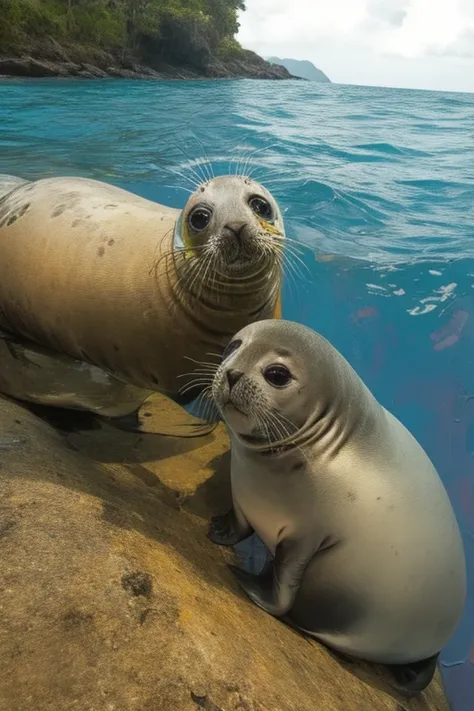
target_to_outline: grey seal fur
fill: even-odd
[[[348,657],[389,665],[398,690],[410,695],[425,689],[434,674],[439,653],[457,628],[464,606],[466,591],[465,557],[457,521],[446,491],[429,457],[404,425],[377,401],[349,363],[328,341],[308,327],[292,322],[266,320],[244,327],[230,342],[212,382],[212,394],[229,430],[231,441],[231,478],[233,509],[211,521],[210,539],[222,545],[235,545],[255,531],[273,555],[269,566],[258,576],[232,566],[239,585],[256,604]]]

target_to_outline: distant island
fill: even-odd
[[[34,77],[77,77],[92,78],[111,77],[164,79],[227,78],[296,79],[284,66],[269,63],[252,51],[242,48],[235,38],[239,28],[238,12],[245,9],[244,0],[40,0],[0,0],[0,75]]]
[[[299,60],[288,58],[281,59],[277,57],[266,57],[266,60],[272,64],[281,66],[287,69],[290,74],[311,81],[318,82],[331,83],[331,81],[324,72],[317,68],[309,60]]]

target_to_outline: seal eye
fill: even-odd
[[[188,217],[188,221],[189,225],[194,232],[199,232],[205,229],[208,225],[210,221],[212,216],[212,212],[208,208],[202,207],[197,207],[193,210],[191,212]]]
[[[230,356],[233,352],[239,348],[242,343],[242,339],[237,339],[230,342],[223,351],[222,360],[224,360]]]
[[[292,378],[291,374],[288,368],[284,365],[276,364],[267,367],[264,372],[264,377],[267,382],[274,387],[281,388],[285,387],[289,383]]]
[[[255,196],[250,198],[249,205],[253,212],[259,217],[268,221],[273,218],[273,212],[272,208],[270,204],[265,198]]]

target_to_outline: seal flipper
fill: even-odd
[[[131,432],[186,438],[202,437],[211,434],[219,423],[215,421],[207,421],[199,418],[190,413],[166,396],[159,393],[152,393],[138,409],[131,413],[123,416],[106,418],[108,423],[119,429]]]
[[[17,334],[12,334],[0,329],[0,393],[38,407],[45,418],[50,420],[57,427],[68,431],[100,427],[96,418],[100,418],[121,429],[128,431],[179,437],[195,437],[209,435],[219,422],[200,419],[164,395],[141,389],[117,379],[114,375],[88,363],[76,359],[64,353],[33,342]]]
[[[433,656],[417,662],[405,664],[395,664],[385,665],[388,669],[395,680],[396,684],[395,688],[402,694],[408,696],[412,696],[422,692],[429,685],[433,678],[435,673],[439,657],[439,652]]]
[[[240,511],[233,507],[224,515],[212,517],[210,522],[209,533],[209,537],[211,541],[219,545],[232,546],[237,544],[252,535],[253,530],[248,522]]]
[[[300,541],[287,538],[281,541],[277,546],[274,559],[265,568],[260,574],[256,575],[231,565],[228,566],[232,571],[242,589],[256,604],[267,612],[277,617],[282,617],[289,611],[293,604],[306,568],[316,551],[303,548]]]

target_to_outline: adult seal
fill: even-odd
[[[379,403],[346,360],[328,341],[307,327],[292,322],[268,320],[245,327],[230,342],[212,382],[213,397],[230,431],[233,509],[227,514],[211,520],[210,536],[215,543],[233,545],[256,531],[274,558],[262,573],[255,575],[233,567],[237,580],[249,597],[270,614],[280,617],[344,655],[389,666],[396,689],[409,695],[422,691],[432,679],[440,651],[456,629],[463,609],[466,591],[465,557],[458,527],[447,493],[428,456],[403,424]]]
[[[278,204],[263,186],[243,176],[221,176],[197,186],[182,211],[155,203],[107,183],[76,177],[62,177],[28,181],[12,176],[0,177],[0,328],[4,335],[0,344],[0,392],[29,402],[90,411],[114,418],[121,418],[130,427],[147,431],[145,418],[136,415],[151,393],[158,393],[181,405],[187,405],[201,393],[198,363],[218,359],[232,334],[247,324],[260,319],[279,317],[284,235],[283,219]],[[190,427],[187,421],[178,427],[181,434]],[[193,425],[203,422],[190,416]]]

